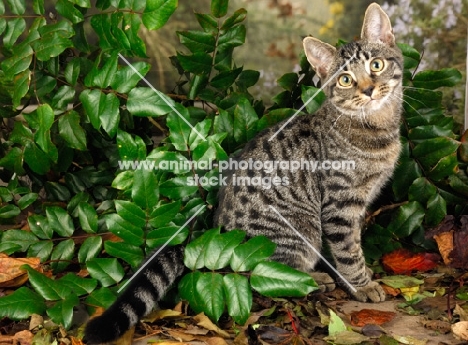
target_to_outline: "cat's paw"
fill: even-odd
[[[367,285],[360,287],[356,287],[356,292],[351,292],[355,299],[361,302],[375,302],[373,303],[384,301],[386,297],[385,293],[382,287],[378,283],[374,281],[370,281]]]
[[[311,272],[310,274],[317,284],[321,292],[326,292],[333,291],[336,287],[335,281],[334,280],[328,273],[320,272]]]

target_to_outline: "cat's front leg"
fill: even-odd
[[[361,246],[359,221],[348,220],[345,222],[343,218],[339,217],[331,218],[323,228],[332,254],[335,260],[337,270],[340,276],[338,279],[340,284],[346,288],[353,296],[357,300],[363,302],[380,302],[385,300],[385,292],[379,284],[371,279],[372,273],[366,266],[364,257]]]

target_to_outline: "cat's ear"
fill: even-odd
[[[366,10],[361,34],[361,38],[370,42],[379,43],[383,43],[391,46],[395,46],[395,40],[390,20],[388,16],[377,3],[372,3]]]
[[[308,60],[311,65],[321,79],[325,78],[334,60],[334,57],[336,50],[334,47],[313,37],[306,37],[303,41],[304,50]]]

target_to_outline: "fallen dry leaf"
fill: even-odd
[[[451,325],[450,323],[446,321],[436,320],[426,320],[428,321],[423,321],[422,323],[425,328],[428,328],[444,334],[449,333],[451,330]]]
[[[15,334],[13,338],[13,345],[32,345],[34,335],[28,330],[24,330]]]
[[[408,345],[424,345],[428,342],[427,341],[426,339],[418,339],[413,337],[407,336],[405,336],[393,335],[393,338],[399,342]]]
[[[450,255],[452,251],[454,246],[453,239],[454,232],[452,229],[451,231],[445,232],[438,234],[434,235],[434,239],[436,242],[440,253],[445,264],[448,265],[450,264],[452,260],[450,257]]]
[[[393,272],[396,274],[408,274],[413,271],[427,271],[432,269],[436,267],[439,260],[439,255],[435,254],[427,253],[419,253],[415,254],[406,249],[399,249],[384,255],[382,259],[382,263],[385,270],[389,272]]]
[[[39,258],[17,258],[5,257],[3,254],[0,258],[0,287],[17,287],[21,286],[28,280],[28,276],[27,272],[19,267],[24,265],[28,265],[36,270],[41,271],[40,260]]]
[[[400,295],[400,289],[391,287],[387,285],[383,284],[381,286],[386,294],[389,295],[396,297],[396,296]]]
[[[468,341],[468,321],[461,321],[452,325],[452,331],[456,338],[459,338],[457,339]]]
[[[387,311],[376,310],[372,309],[362,309],[362,310],[350,313],[351,325],[358,327],[362,327],[368,324],[382,325],[384,323],[391,321],[396,315],[396,313]]]
[[[167,318],[176,317],[180,316],[182,313],[178,311],[176,311],[169,309],[165,309],[161,310],[158,310],[154,312],[151,313],[144,318],[143,321],[146,321],[152,323],[158,320]]]
[[[216,333],[225,338],[229,338],[230,336],[226,331],[222,330],[211,321],[204,313],[201,313],[192,318],[197,322],[197,325],[204,328],[212,331]]]
[[[468,313],[458,304],[457,303],[454,309],[454,315],[459,315],[460,319],[460,321],[468,321]]]
[[[226,341],[222,338],[218,337],[215,337],[207,339],[204,341],[209,345],[228,345]]]

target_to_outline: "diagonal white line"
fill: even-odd
[[[329,268],[333,270],[354,293],[358,292],[357,291],[355,287],[349,283],[347,279],[331,265],[315,247],[298,231],[291,225],[289,221],[282,216],[277,210],[276,208],[270,205],[268,206],[289,226],[306,244],[308,246],[318,255]]]
[[[203,205],[176,231],[168,240],[167,240],[165,244],[160,247],[146,262],[139,268],[125,284],[121,286],[117,292],[118,293],[119,293],[138,275],[156,256],[175,238],[183,228],[189,224],[206,206],[207,205]]]
[[[269,141],[273,140],[289,123],[291,121],[311,102],[323,88],[331,82],[351,61],[351,60],[355,58],[355,55],[354,55],[346,61],[324,84],[306,101],[281,127],[267,140]]]
[[[119,53],[118,52],[118,56],[137,74],[155,93],[174,111],[196,134],[204,141],[206,141],[206,138],[198,131],[192,126],[190,122],[187,121],[173,105],[169,102],[167,100],[165,95],[154,87],[124,56]]]

